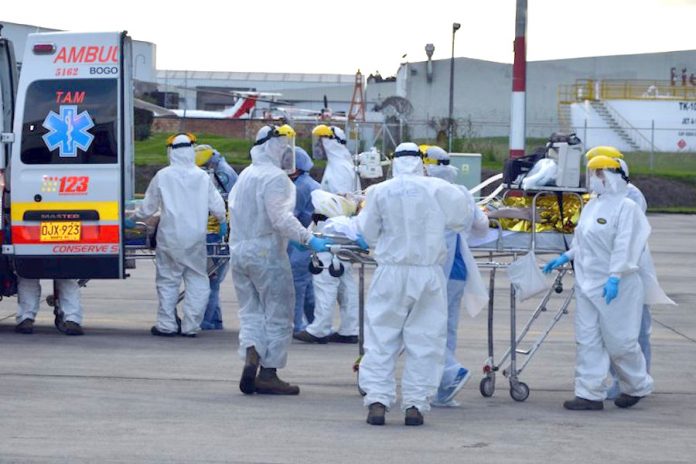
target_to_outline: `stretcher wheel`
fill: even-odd
[[[558,294],[562,293],[563,291],[563,285],[560,283],[554,287],[554,291]]]
[[[54,318],[54,324],[56,328],[60,331],[61,331],[64,326],[64,313],[59,307],[55,307],[53,312],[55,317]]]
[[[494,378],[490,377],[485,377],[481,379],[479,387],[480,392],[483,397],[489,397],[493,396],[495,389],[495,383]]]
[[[310,273],[317,275],[321,273],[323,269],[323,264],[321,260],[317,258],[317,263],[318,267],[316,266],[315,265],[314,260],[310,260],[308,267]]]
[[[514,401],[522,402],[525,401],[529,396],[529,387],[525,383],[521,382],[517,382],[516,384],[511,384],[510,389],[510,395]]]
[[[55,306],[55,299],[54,295],[48,295],[45,300],[48,306],[52,307]]]
[[[339,263],[339,266],[337,270],[334,266],[334,263],[332,262],[329,267],[328,269],[329,273],[332,277],[338,277],[342,276],[345,270],[345,269],[342,263]]]

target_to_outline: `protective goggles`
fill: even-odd
[[[395,152],[393,156],[395,158],[397,158],[407,156],[412,156],[422,158],[423,154],[419,151],[405,150],[403,151]]]
[[[167,138],[166,142],[166,146],[175,149],[185,147],[190,147],[196,142],[197,138],[194,134],[190,133],[177,133]],[[181,135],[186,136],[189,140],[189,142],[185,142],[174,144],[174,140]]]

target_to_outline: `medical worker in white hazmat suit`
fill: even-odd
[[[327,270],[313,276],[313,282],[315,298],[314,320],[302,331],[294,334],[294,338],[309,343],[324,343],[328,342],[345,343],[358,343],[358,295],[357,286],[351,264],[346,264],[344,273],[339,277],[332,277]],[[334,126],[319,125],[314,128],[312,133],[315,140],[313,149],[314,159],[327,159],[326,167],[320,187],[325,191],[336,194],[348,194],[361,189],[351,155],[346,145],[345,133],[339,128]],[[332,332],[332,326],[334,311],[337,301],[339,306],[340,324],[336,331]],[[330,253],[323,253],[318,256],[323,263],[332,262]],[[319,220],[316,227],[319,232],[323,231],[324,220]]]
[[[135,218],[148,218],[160,210],[160,218],[157,232],[156,265],[156,284],[159,301],[159,306],[156,325],[151,328],[151,334],[159,336],[173,336],[177,334],[176,305],[178,301],[180,285],[183,279],[185,289],[180,334],[194,337],[200,328],[210,293],[209,280],[207,273],[207,255],[206,238],[209,213],[216,217],[221,224],[226,224],[224,201],[207,173],[196,166],[194,149],[195,137],[191,134],[178,134],[168,140],[168,151],[170,166],[161,169],[150,182],[142,202],[136,211]]]
[[[645,287],[639,272],[639,262],[647,244],[651,228],[640,207],[627,197],[628,179],[617,160],[606,156],[596,156],[588,162],[588,186],[597,196],[591,199],[583,209],[569,250],[546,265],[543,271],[547,272],[574,259],[576,302],[575,327],[576,345],[575,399],[564,402],[564,408],[572,410],[602,410],[609,386],[609,368],[613,366],[619,378],[621,394],[614,402],[617,407],[624,408],[631,407],[653,390],[653,378],[647,373],[645,359],[638,342],[645,291]]]
[[[430,410],[430,398],[436,391],[442,376],[445,354],[447,330],[446,278],[441,267],[447,256],[445,229],[460,233],[471,221],[471,206],[460,189],[443,180],[425,176],[419,148],[414,143],[402,143],[395,150],[393,164],[393,178],[368,188],[366,205],[357,218],[359,229],[378,262],[369,290],[365,312],[365,354],[359,366],[359,384],[365,395],[364,404],[369,407],[367,422],[373,425],[384,425],[386,412],[396,401],[395,369],[397,359],[403,347],[405,358],[401,388],[405,425],[423,425],[423,412]]]
[[[650,374],[652,353],[650,337],[652,330],[652,317],[649,305],[656,304],[676,304],[664,292],[658,283],[654,264],[647,244],[639,262],[640,272],[645,288],[645,299],[643,306],[639,336],[638,341],[646,361],[646,370]],[[588,161],[597,156],[603,155],[617,160],[626,176],[630,176],[629,169],[621,152],[613,146],[598,146],[589,150],[585,156]],[[647,202],[641,190],[630,182],[627,186],[627,197],[638,205],[645,215],[647,209]],[[619,381],[613,368],[612,373],[614,383],[607,393],[607,399],[616,399],[620,394]]]
[[[261,127],[251,152],[252,164],[241,173],[228,198],[230,217],[230,238],[232,275],[239,303],[240,332],[239,337],[239,353],[245,360],[239,388],[244,393],[299,395],[299,387],[283,381],[277,377],[277,369],[286,366],[288,346],[291,341],[295,300],[292,273],[287,251],[288,239],[317,251],[326,251],[329,241],[315,237],[304,227],[293,214],[296,198],[295,187],[287,174],[295,171],[294,152],[295,131],[289,125]]]

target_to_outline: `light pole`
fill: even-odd
[[[455,35],[457,31],[461,26],[459,23],[453,23],[452,28],[452,50],[450,66],[450,77],[449,100],[448,128],[448,151],[451,152],[452,150],[453,124],[453,100],[454,78],[454,51]]]

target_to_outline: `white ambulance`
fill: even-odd
[[[10,134],[3,127],[3,140],[11,143],[10,159],[2,162],[9,193],[4,200],[9,203],[9,224],[3,228],[10,234],[4,238],[3,253],[12,255],[17,275],[25,278],[48,279],[125,279],[124,205],[133,195],[133,97],[131,40],[125,33],[42,33],[28,35],[17,89],[13,129]]]

